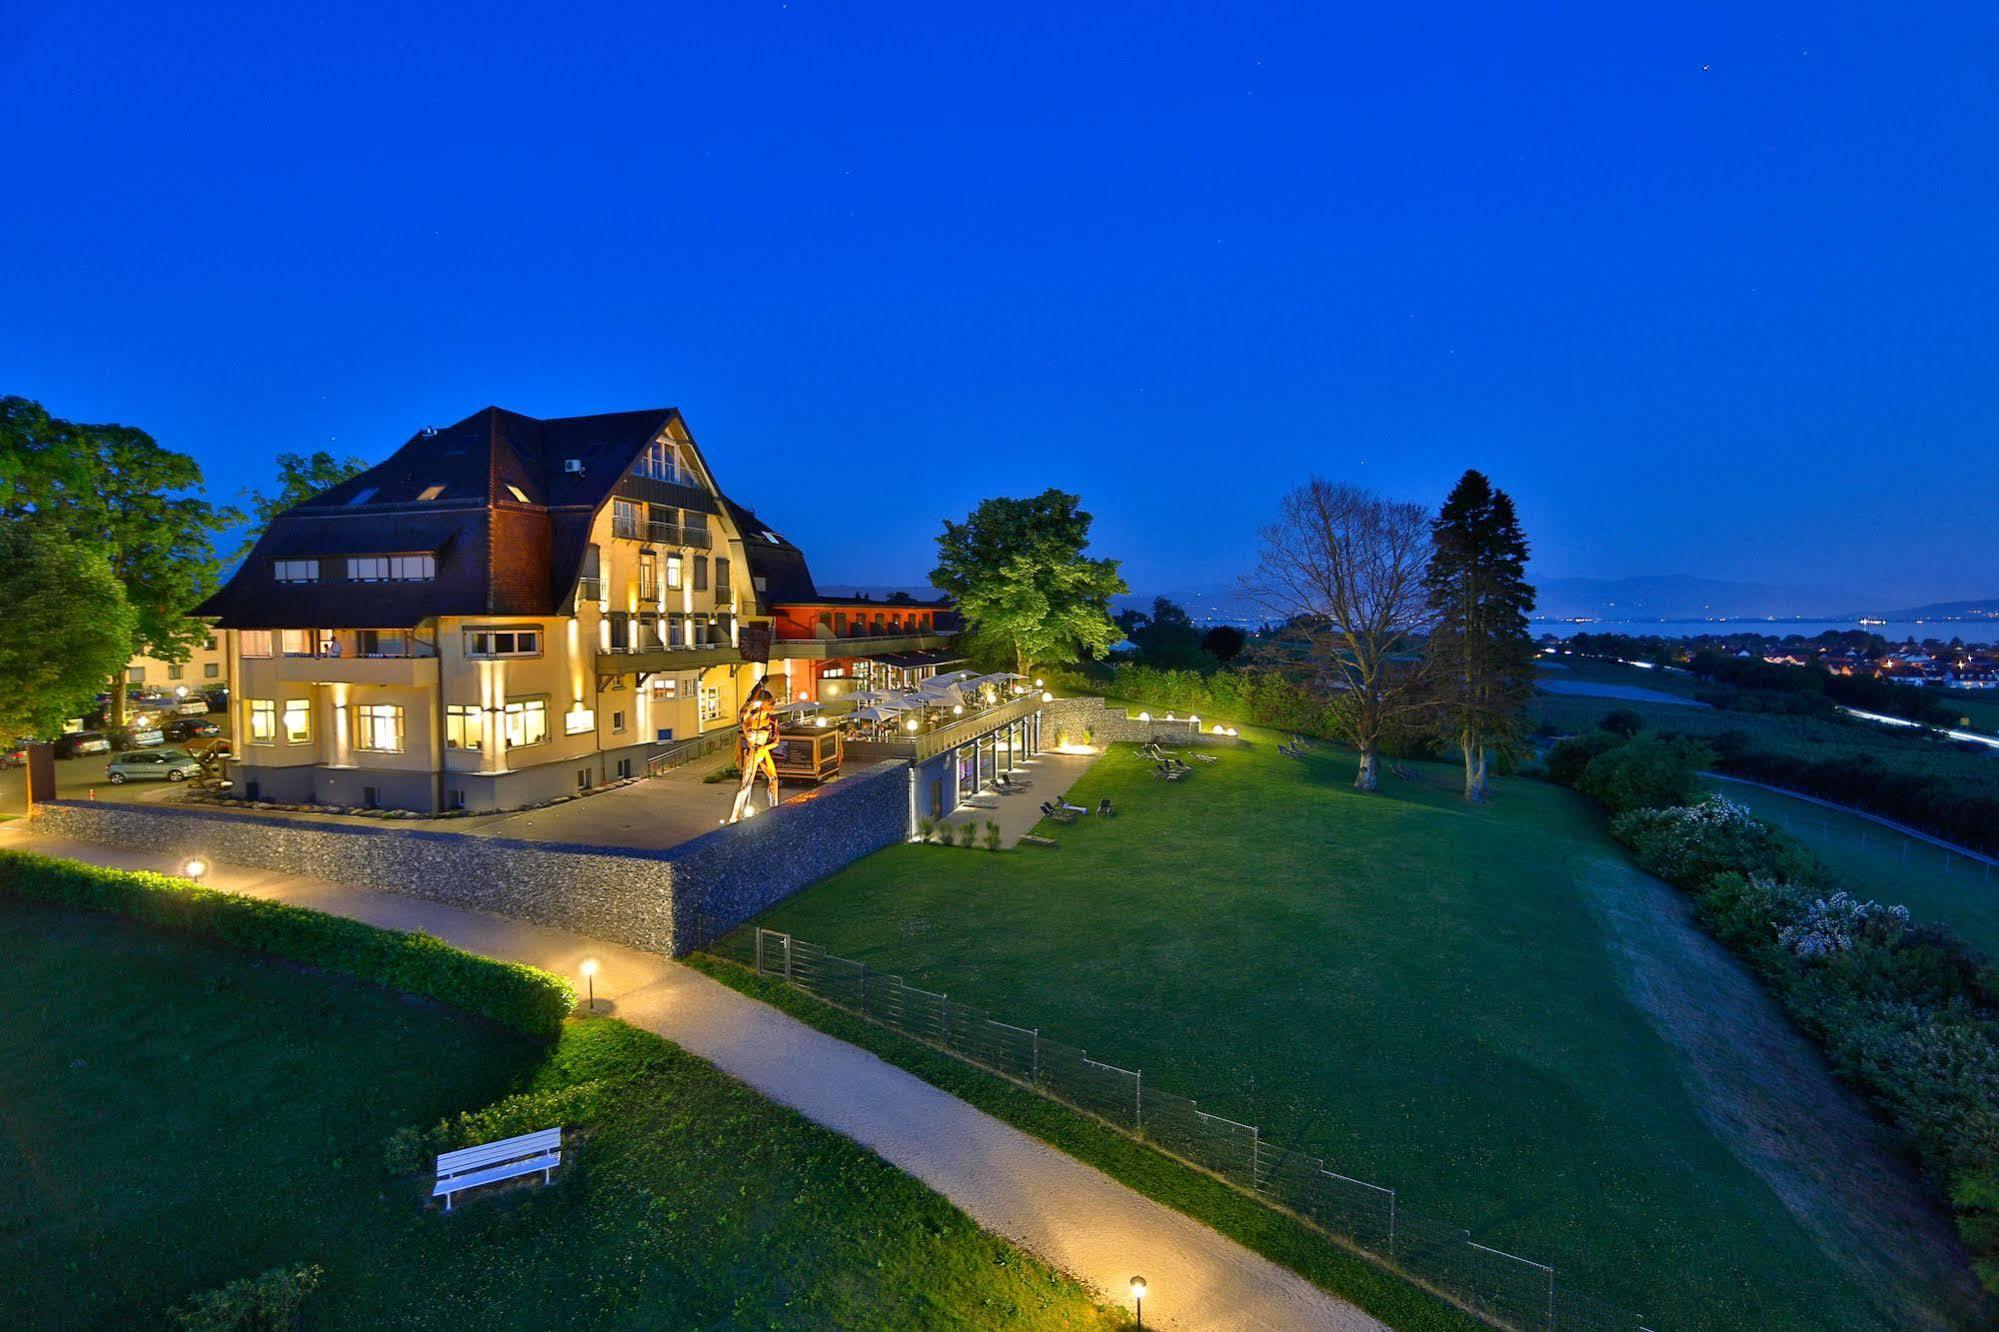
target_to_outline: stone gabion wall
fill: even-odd
[[[716,931],[736,924],[869,853],[909,837],[907,762],[891,760],[842,778],[735,827],[720,829],[665,851],[643,851],[342,823],[286,815],[225,812],[177,806],[58,801],[40,806],[36,831],[57,837],[177,855],[203,855],[222,862],[329,880],[567,929],[644,949],[682,956]]]
[[[804,794],[732,828],[721,828],[667,851],[680,889],[675,898],[678,935],[694,946],[871,853],[910,838],[908,760],[883,760]]]
[[[35,831],[100,844],[183,855],[199,854],[223,862],[329,880],[568,929],[650,950],[673,951],[674,866],[660,854],[374,826],[359,826],[278,814],[244,814],[168,806],[59,801],[41,806]]]
[[[1071,743],[1082,743],[1085,730],[1092,731],[1095,744],[1142,743],[1152,740],[1170,744],[1198,743],[1207,745],[1240,746],[1248,743],[1240,738],[1214,734],[1209,730],[1198,730],[1184,717],[1171,722],[1157,716],[1145,723],[1121,708],[1108,705],[1100,696],[1062,698],[1043,705],[1043,743],[1053,748],[1058,733],[1066,733]],[[1202,725],[1211,726],[1226,719],[1206,718]]]

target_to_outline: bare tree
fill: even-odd
[[[1378,754],[1382,737],[1397,720],[1426,706],[1424,659],[1409,640],[1426,631],[1432,617],[1423,580],[1430,548],[1430,513],[1419,504],[1388,500],[1359,488],[1315,478],[1284,496],[1277,521],[1263,528],[1258,570],[1242,584],[1245,596],[1290,622],[1332,692],[1332,713],[1342,733],[1360,752],[1355,788],[1370,792],[1378,786]]]

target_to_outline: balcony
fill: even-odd
[[[673,523],[650,521],[646,525],[646,536],[649,541],[664,545],[706,550],[710,549],[712,544],[711,531],[706,527],[694,527]]]
[[[957,631],[953,629],[934,628],[893,630],[882,633],[852,634],[836,637],[802,639],[779,639],[774,645],[774,656],[778,658],[809,659],[830,659],[868,657],[891,653],[922,651],[950,646]]]
[[[439,679],[435,645],[404,630],[324,630],[311,637],[311,651],[289,651],[277,658],[277,679],[284,682],[414,686],[433,686]]]

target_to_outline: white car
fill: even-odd
[[[179,702],[174,708],[175,713],[182,716],[205,716],[211,711],[206,700],[200,697],[189,697]]]
[[[153,747],[165,744],[165,737],[163,732],[155,727],[142,727],[132,731],[130,741],[134,747]]]

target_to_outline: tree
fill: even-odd
[[[1431,525],[1431,554],[1424,582],[1434,624],[1427,643],[1444,727],[1463,755],[1466,799],[1477,803],[1486,797],[1488,748],[1513,743],[1532,693],[1535,651],[1526,618],[1535,605],[1535,591],[1525,578],[1527,544],[1510,497],[1476,470],[1466,470]]]
[[[185,614],[214,588],[218,571],[212,538],[237,517],[230,509],[216,510],[199,492],[202,472],[193,458],[162,448],[144,431],[120,425],[81,425],[52,417],[37,404],[11,396],[0,400],[0,458],[7,459],[0,477],[0,518],[11,524],[59,526],[81,544],[101,550],[135,618],[124,660],[144,650],[169,662],[184,661],[209,630]],[[125,698],[123,659],[111,683],[110,726],[123,727]]]
[[[0,525],[0,605],[6,606],[7,632],[0,635],[0,738],[56,735],[65,720],[88,712],[106,679],[121,673],[131,657],[137,618],[103,550],[74,538],[50,522],[19,521]]]
[[[1217,625],[1206,631],[1201,640],[1201,647],[1219,662],[1225,664],[1240,655],[1247,643],[1247,636],[1242,629],[1231,625]]]
[[[1426,658],[1412,650],[1412,640],[1428,629],[1430,616],[1422,580],[1430,514],[1420,505],[1388,500],[1356,487],[1313,478],[1284,497],[1277,520],[1264,528],[1257,572],[1243,582],[1243,594],[1279,617],[1332,692],[1330,720],[1360,753],[1355,788],[1368,792],[1377,789],[1379,746],[1390,728],[1425,709]]]
[[[996,498],[982,501],[962,524],[946,520],[938,540],[939,562],[929,582],[954,599],[974,647],[1010,658],[1015,671],[1025,676],[1036,661],[1068,660],[1080,654],[1100,656],[1121,639],[1109,612],[1110,598],[1128,591],[1116,560],[1086,557],[1091,516],[1079,509],[1080,497],[1052,489],[1030,499]]]
[[[1134,647],[1141,663],[1161,669],[1212,669],[1215,663],[1203,650],[1201,634],[1183,608],[1165,597],[1155,597],[1151,614],[1133,610],[1122,611],[1116,618],[1117,625]]]
[[[354,476],[369,466],[365,459],[353,456],[340,460],[322,449],[309,455],[287,452],[276,455],[279,485],[274,494],[247,490],[243,496],[249,506],[250,528],[241,546],[230,559],[233,564],[247,555],[258,537],[278,514]]]

